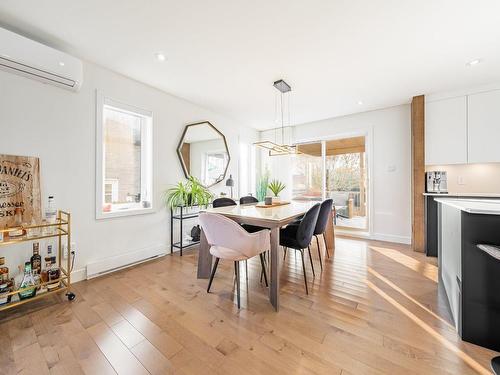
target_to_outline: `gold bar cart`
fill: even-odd
[[[65,291],[67,297],[70,301],[74,300],[75,296],[71,289],[71,214],[67,212],[59,210],[57,216],[55,223],[51,223],[25,226],[5,229],[0,229],[4,234],[4,240],[0,242],[0,246],[4,246],[48,238],[58,238],[58,247],[57,251],[58,265],[61,273],[59,279],[48,282],[43,282],[34,287],[40,287],[59,282],[59,286],[52,290],[48,290],[40,294],[37,294],[33,297],[21,300],[19,299],[0,305],[0,311],[6,310],[53,294]],[[5,234],[18,229],[21,229],[27,232],[23,236],[17,237],[6,237]],[[6,294],[13,299],[21,292],[35,288],[31,286],[26,288],[13,291]],[[66,238],[66,265],[63,260],[62,246],[64,237]],[[44,229],[53,228],[54,233],[44,234]],[[39,235],[27,235],[33,233],[33,229],[40,231]]]

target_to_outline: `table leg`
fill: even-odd
[[[271,260],[270,267],[270,286],[269,291],[270,295],[269,297],[271,303],[277,312],[279,309],[279,279],[280,261],[281,257],[279,255],[279,228],[272,228],[270,235],[271,248],[270,255]]]
[[[329,255],[333,254],[335,247],[334,225],[333,220],[333,215],[329,215],[329,216],[326,228],[324,233],[324,237],[326,246],[326,250]]]
[[[198,262],[197,279],[207,279],[210,277],[212,261],[212,256],[209,251],[210,247],[206,239],[203,229],[201,228],[199,249]]]

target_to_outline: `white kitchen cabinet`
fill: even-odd
[[[468,163],[477,163],[500,162],[500,89],[486,92],[474,94],[468,96],[468,134],[469,138]]]
[[[431,165],[454,164],[462,164],[467,163],[467,96],[461,96],[428,102],[427,101],[425,109],[425,165]]]

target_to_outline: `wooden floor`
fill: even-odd
[[[76,300],[71,303],[61,296],[0,315],[0,374],[11,374],[187,374],[462,374],[489,373],[489,359],[497,353],[461,341],[450,324],[443,297],[438,291],[436,262],[403,246],[338,238],[335,256],[328,261],[322,274],[316,259],[316,279],[307,264],[311,295],[305,295],[299,254],[290,253],[281,271],[281,310],[276,314],[269,303],[266,289],[259,281],[260,264],[258,258],[249,262],[249,281],[244,283],[245,274],[242,266],[242,309],[238,312],[234,299],[233,264],[221,262],[211,293],[206,293],[207,280],[196,280],[196,251],[188,252],[183,257],[169,256],[100,278],[75,284]]]

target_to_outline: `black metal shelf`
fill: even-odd
[[[195,218],[199,216],[199,215],[198,211],[196,214],[188,214],[184,216],[178,215],[173,215],[172,218],[173,219],[181,220]]]
[[[199,217],[199,212],[191,212],[187,213],[184,211],[189,208],[180,206],[175,209],[171,209],[170,233],[171,253],[173,255],[174,248],[180,250],[180,256],[184,255],[183,254],[183,249],[191,247],[195,245],[199,244],[199,241],[186,240],[182,240],[183,236],[183,224],[184,220],[193,219]],[[180,240],[174,243],[174,222],[175,220],[179,221],[180,225],[179,232],[179,236]],[[174,214],[174,211],[178,211],[178,214]]]
[[[173,243],[172,245],[174,248],[183,249],[188,248],[192,246],[198,245],[201,242],[199,241],[185,240],[181,242],[183,243],[179,242],[181,241]]]

